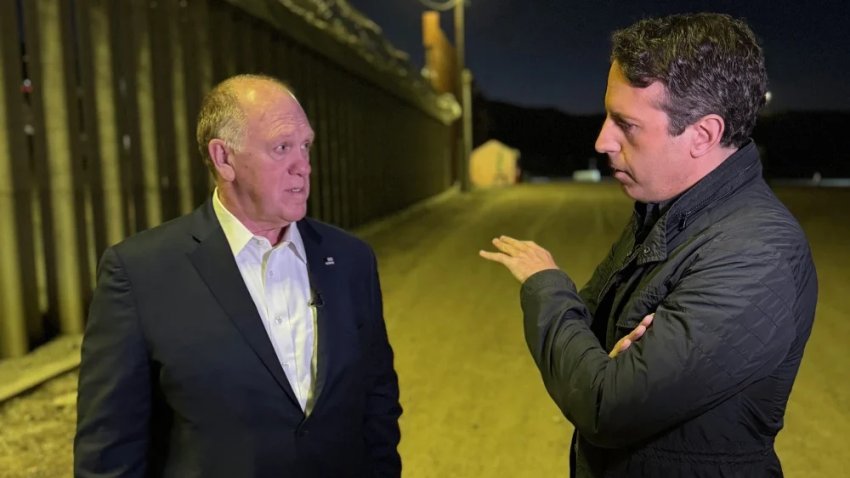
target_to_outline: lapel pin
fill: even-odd
[[[326,257],[325,256],[324,263],[326,265],[334,265],[335,263],[334,258],[330,256]]]

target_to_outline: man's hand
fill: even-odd
[[[654,312],[644,317],[640,323],[628,334],[619,340],[615,345],[609,354],[609,357],[613,359],[620,353],[629,348],[633,342],[637,340],[644,334],[654,318]]]
[[[529,277],[539,271],[558,268],[549,252],[532,241],[520,241],[504,235],[492,240],[493,244],[499,252],[479,251],[479,255],[488,260],[501,263],[522,283]]]

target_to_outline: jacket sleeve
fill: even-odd
[[[598,446],[614,448],[633,445],[657,433],[702,413],[770,373],[787,354],[795,334],[792,300],[796,292],[790,268],[769,247],[729,247],[718,241],[701,250],[658,307],[653,323],[644,336],[625,353],[611,360],[584,321],[588,312],[570,279],[561,271],[544,271],[528,279],[522,289],[526,339],[549,394],[586,440]]]
[[[82,346],[77,405],[77,426],[74,444],[74,475],[79,478],[108,477],[142,477],[146,475],[148,447],[151,387],[148,357],[138,322],[136,306],[131,284],[121,261],[114,249],[108,249],[103,255],[98,271],[98,282],[90,309]]]
[[[399,400],[398,378],[393,365],[393,352],[389,342],[383,315],[382,297],[375,256],[371,254],[370,273],[370,310],[374,311],[371,322],[370,338],[369,369],[368,374],[371,385],[367,399],[366,412],[364,419],[365,440],[369,454],[370,466],[373,477],[401,477],[401,460],[397,448],[400,438],[400,431],[398,421],[402,411]]]

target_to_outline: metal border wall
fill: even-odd
[[[350,229],[446,190],[452,184],[450,130],[451,114],[441,107],[433,91],[356,53],[354,48],[273,0],[9,0],[0,3],[0,253],[0,357],[20,355],[61,333],[81,333],[100,253],[126,236],[188,212],[206,199],[210,191],[210,177],[197,152],[194,137],[195,118],[202,96],[217,82],[235,73],[266,73],[290,82],[306,109],[317,135],[309,215]]]

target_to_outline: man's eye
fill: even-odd
[[[634,126],[633,124],[625,122],[619,122],[618,124],[622,131],[627,132],[627,133],[631,131]]]

